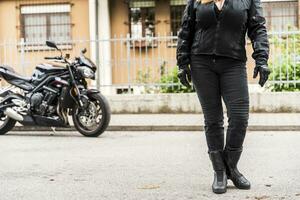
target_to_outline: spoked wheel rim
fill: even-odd
[[[92,132],[98,129],[99,126],[102,126],[103,120],[103,109],[99,100],[94,100],[90,102],[86,110],[78,107],[76,111],[76,118],[81,128],[88,132]]]

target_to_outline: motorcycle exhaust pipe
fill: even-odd
[[[16,112],[16,111],[9,107],[10,108],[6,108],[6,110],[4,112],[5,115],[17,121],[22,121],[24,120],[23,116]]]

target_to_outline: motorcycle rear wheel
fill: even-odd
[[[15,120],[8,117],[5,117],[7,118],[3,121],[0,122],[4,122],[0,125],[0,135],[4,135],[11,130],[12,130],[16,123],[16,121]]]
[[[76,107],[74,111],[73,112],[72,117],[75,128],[83,135],[87,137],[97,137],[103,133],[105,131],[109,124],[111,116],[111,113],[110,108],[108,102],[105,97],[101,94],[100,93],[96,93],[90,95],[89,99],[91,103],[88,109],[89,111],[88,116],[84,116],[84,114],[82,114],[86,111],[81,110],[80,107]],[[99,109],[94,117],[101,117],[100,121],[99,119],[99,124],[94,125],[94,126],[95,127],[91,128],[82,122],[84,117],[86,122],[86,118],[90,119],[90,110],[94,111],[95,108]]]

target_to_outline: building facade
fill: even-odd
[[[72,56],[77,55],[81,48],[87,48],[90,56],[100,67],[98,85],[106,86],[115,85],[120,88],[129,84],[156,83],[165,72],[176,66],[176,36],[180,26],[183,11],[187,0],[56,0],[0,0],[0,63],[8,64],[21,68],[16,70],[29,76],[36,63],[40,62],[45,55],[57,53],[44,46],[44,42],[48,39],[56,41],[63,50]],[[267,22],[268,32],[274,32],[296,30],[300,27],[299,0],[261,0]],[[248,40],[247,45],[249,79],[250,83],[254,63],[251,57],[252,51],[251,45]]]
[[[123,36],[129,33],[132,38],[146,37],[168,35],[172,35],[176,36],[179,29],[183,12],[187,1],[185,0],[166,0],[162,1],[156,0],[110,0],[110,7],[111,36]],[[262,5],[267,26],[269,32],[278,32],[296,30],[300,27],[299,18],[300,20],[299,9],[300,4],[298,0],[262,0]],[[251,57],[252,51],[252,47],[250,41],[248,40],[247,45],[248,67],[249,82],[255,82],[252,78],[252,73],[254,65],[254,61]],[[160,50],[165,51],[169,51],[171,55],[175,55],[176,45],[166,45]],[[118,73],[118,70],[113,70],[113,74]],[[119,82],[116,75],[114,81]],[[155,56],[158,50],[157,49],[154,52]],[[175,63],[171,62],[173,66]]]
[[[55,55],[58,53],[44,46],[47,39],[56,41],[63,50],[70,53],[75,46],[70,42],[75,39],[89,39],[89,10],[87,1],[77,0],[68,0],[64,1],[56,0],[14,0],[0,0],[0,64],[7,64],[16,68],[16,71],[25,75],[29,76],[37,63],[41,63],[46,55]]]
[[[110,3],[112,34],[117,34],[130,32],[132,37],[151,36],[152,34],[165,33],[176,35],[179,28],[182,15],[187,0],[166,0],[162,1],[154,0],[111,0]],[[262,0],[262,6],[264,10],[264,14],[266,18],[268,30],[271,31],[281,31],[295,29],[299,29],[299,2],[296,0]],[[116,15],[113,13],[119,13]]]

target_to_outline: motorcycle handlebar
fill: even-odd
[[[52,59],[57,60],[62,60],[62,58],[57,56],[55,57],[44,57],[44,59],[50,60],[54,60]]]

